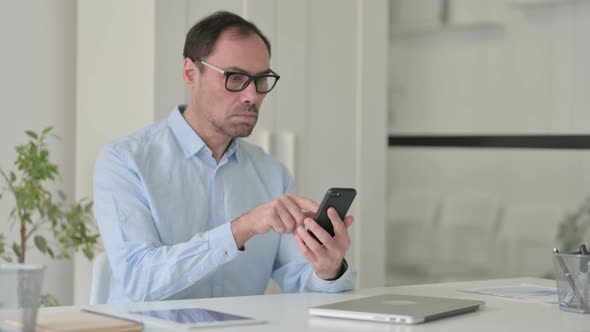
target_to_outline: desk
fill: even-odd
[[[447,331],[459,332],[464,331],[492,332],[515,331],[523,332],[530,331],[590,331],[590,314],[577,314],[560,311],[558,306],[457,291],[461,289],[525,283],[555,287],[555,281],[535,278],[518,278],[478,281],[364,289],[348,293],[332,294],[317,293],[295,294],[285,294],[239,297],[156,302],[125,305],[102,305],[74,307],[45,308],[41,311],[56,311],[89,308],[99,310],[125,310],[199,307],[254,317],[268,322],[262,325],[240,326],[206,329],[208,331],[270,331],[277,332],[332,331],[336,332],[381,331],[409,332],[430,331],[442,332]],[[449,297],[482,300],[487,303],[483,308],[475,312],[416,325],[400,325],[315,317],[307,315],[307,307],[384,293],[393,293],[415,295]],[[146,325],[145,331],[165,331],[160,327]],[[204,328],[193,331],[205,331]]]

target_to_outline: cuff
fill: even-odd
[[[340,277],[336,279],[332,280],[324,280],[320,278],[312,270],[313,276],[312,283],[316,286],[313,288],[317,288],[325,292],[340,292],[350,290],[354,288],[356,274],[350,269],[345,258],[343,261],[343,269],[344,271]]]
[[[212,256],[215,261],[220,264],[226,263],[232,260],[236,257],[238,253],[238,249],[236,245],[234,237],[232,232],[230,223],[226,223],[213,229],[208,232],[208,236],[209,246],[212,250]]]

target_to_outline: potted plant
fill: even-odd
[[[40,252],[54,259],[69,259],[74,251],[80,250],[89,260],[93,259],[99,236],[92,215],[92,201],[85,199],[72,203],[68,201],[65,193],[59,189],[55,195],[48,187],[59,179],[59,173],[58,166],[50,161],[50,154],[46,142],[49,135],[56,138],[52,133],[52,127],[47,127],[39,133],[31,131],[25,131],[30,141],[16,147],[17,157],[14,163],[16,170],[7,172],[0,167],[0,187],[14,199],[14,206],[8,216],[11,231],[16,229],[18,233],[18,240],[7,244],[8,237],[0,232],[0,256],[4,261],[25,264],[29,249],[35,248]],[[41,296],[41,305],[57,305],[55,298],[49,294]]]

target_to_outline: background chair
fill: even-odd
[[[108,258],[104,252],[97,255],[94,261],[93,268],[92,279],[92,283],[90,295],[90,304],[103,304],[107,303],[108,298],[109,294],[111,273]]]
[[[565,212],[560,206],[536,203],[527,205],[521,204],[508,207],[500,232],[501,248],[503,266],[499,267],[505,269],[505,276],[524,276],[552,278],[552,248],[559,247],[556,238],[559,223]]]
[[[387,239],[386,243],[387,253],[387,285],[399,285],[431,282],[428,272],[428,266],[423,263],[432,256],[434,250],[431,245],[434,241],[436,233],[436,224],[438,220],[440,211],[440,199],[436,196],[420,193],[400,193],[390,198],[387,228]]]
[[[438,281],[452,281],[489,278],[495,275],[495,262],[499,221],[502,215],[502,205],[497,198],[474,193],[451,196],[445,198],[443,205],[438,229],[436,235],[438,250],[434,251],[429,265],[431,276]]]

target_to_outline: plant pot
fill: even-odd
[[[14,264],[0,263],[0,331],[12,331],[33,332],[35,329],[37,314],[43,277],[44,266],[36,264]]]

